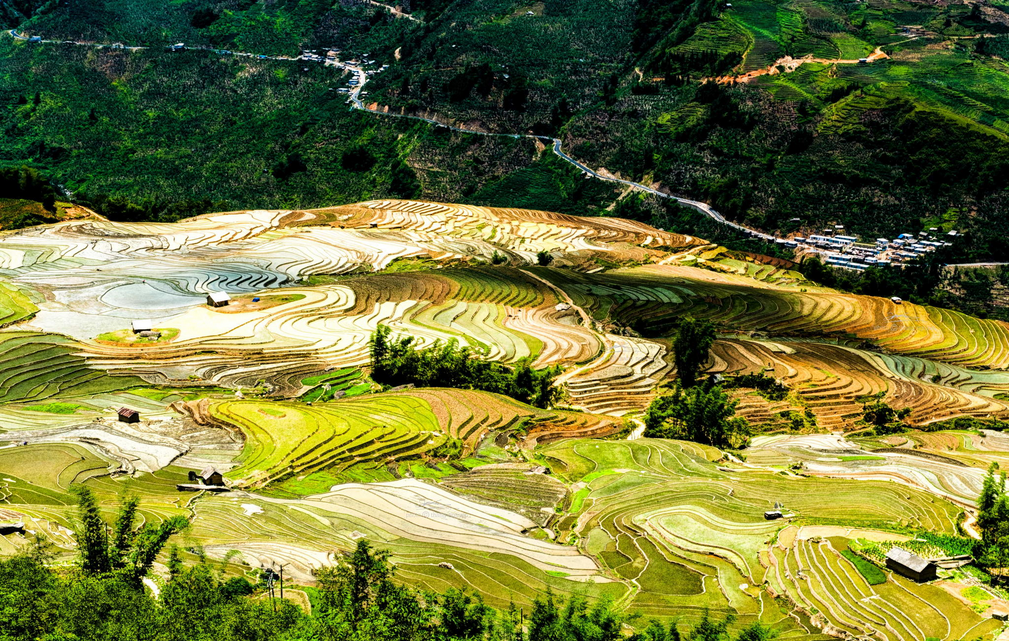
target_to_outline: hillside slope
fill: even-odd
[[[391,67],[370,82],[371,99],[398,112],[429,115],[491,131],[560,135],[568,152],[585,163],[708,202],[728,216],[765,230],[807,231],[835,221],[868,238],[935,226],[968,234],[958,251],[964,259],[1005,257],[1005,200],[998,177],[1005,174],[1009,84],[1001,58],[1009,19],[998,8],[904,2],[849,5],[813,1],[713,3],[561,1],[526,4],[517,0],[403,4],[412,20],[370,3],[187,3],[172,5],[91,0],[86,5],[46,6],[5,19],[32,34],[152,46],[148,52],[89,51],[2,41],[8,71],[0,80],[9,131],[0,162],[32,162],[82,196],[120,195],[138,205],[138,216],[159,215],[181,200],[181,211],[209,210],[216,201],[236,207],[274,203],[307,206],[378,196],[414,196],[501,206],[544,206],[532,201],[560,191],[551,209],[589,214],[614,201],[618,191],[574,189],[572,167],[557,167],[528,141],[431,133],[426,125],[348,113],[331,90],[342,82],[337,72],[274,61],[240,62],[198,52],[167,54],[159,49],[170,42],[290,55],[311,47],[343,48],[345,58],[365,54]],[[88,144],[89,132],[131,131],[105,146]],[[715,77],[727,88],[698,90],[699,81]],[[69,112],[76,116],[57,125],[49,116]]]

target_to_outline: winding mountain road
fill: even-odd
[[[486,136],[533,139],[550,144],[553,153],[566,162],[574,166],[587,176],[604,181],[624,185],[659,197],[673,200],[682,205],[690,207],[708,216],[718,222],[736,229],[751,236],[770,242],[778,241],[776,237],[728,220],[721,214],[706,203],[676,196],[652,187],[633,181],[604,175],[588,167],[563,151],[561,139],[532,134],[520,134],[496,133],[450,125],[428,117],[382,111],[377,105],[370,107],[364,104],[360,96],[368,80],[362,69],[344,66],[357,72],[358,84],[352,91],[349,98],[353,109],[365,111],[372,114],[421,121],[450,130],[468,134]]]
[[[588,176],[598,180],[619,184],[663,198],[671,199],[682,205],[693,208],[718,222],[734,228],[749,235],[771,242],[776,241],[776,237],[728,220],[706,203],[679,197],[652,187],[632,181],[604,175],[588,167],[563,151],[561,139],[541,135],[497,133],[450,125],[428,117],[387,112],[376,105],[368,107],[361,97],[369,80],[368,73],[360,66],[336,60],[328,60],[325,64],[345,69],[354,74],[357,84],[350,91],[348,101],[354,109],[376,115],[421,121],[457,132],[475,135],[534,139],[550,145],[553,153]],[[42,39],[39,44],[70,44],[95,48],[105,48],[133,51],[149,49],[148,47],[48,40]],[[271,56],[245,52],[229,51],[224,55],[229,55],[267,60],[292,61],[307,60],[318,62],[304,57]],[[28,37],[12,28],[7,33],[18,41],[31,41]],[[413,16],[397,10],[393,12],[395,16],[416,20]],[[370,2],[376,6],[389,7],[378,2]]]
[[[534,139],[549,145],[556,156],[575,167],[588,177],[624,186],[673,201],[696,210],[717,222],[733,228],[749,236],[769,242],[787,241],[777,237],[729,220],[707,203],[677,196],[662,190],[629,180],[601,174],[564,152],[561,139],[534,134],[496,133],[452,125],[428,117],[384,111],[377,103],[368,105],[361,99],[370,76],[360,64],[352,64],[334,59],[325,59],[324,64],[345,69],[354,75],[357,84],[350,89],[348,101],[353,109],[380,116],[401,118],[425,122],[454,131],[474,135]],[[222,54],[266,60],[320,62],[318,58],[301,55],[297,57],[279,56],[220,50],[211,50]],[[798,59],[789,58],[785,67],[790,71],[807,62],[830,62],[840,64],[859,64],[860,60],[841,60],[827,61],[806,56]],[[66,44],[133,51],[147,49],[147,47],[75,42]],[[370,4],[387,9],[394,16],[420,22],[414,16],[376,0],[366,0]],[[879,47],[866,61],[871,62],[887,58],[886,54]],[[7,33],[17,40],[30,41],[29,37],[11,28]],[[748,74],[754,76],[769,73],[773,67]],[[60,43],[65,41],[41,40],[40,43]],[[751,79],[745,76],[736,76],[733,80]]]

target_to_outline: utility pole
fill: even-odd
[[[280,564],[280,597],[282,601],[284,599],[283,590],[284,584],[283,573],[285,564]]]

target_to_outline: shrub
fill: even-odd
[[[763,397],[773,401],[779,401],[785,399],[789,391],[788,387],[782,384],[772,377],[767,376],[763,374],[748,374],[728,378],[723,384],[726,389],[739,388],[749,388],[756,389]]]

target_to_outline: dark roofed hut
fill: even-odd
[[[224,482],[222,474],[211,466],[203,470],[199,473],[193,472],[189,472],[189,480],[192,482],[198,482],[202,485],[213,486],[224,486]]]
[[[126,423],[139,423],[140,419],[139,411],[123,407],[118,410],[118,421]]]
[[[886,554],[886,567],[893,571],[917,582],[931,581],[937,578],[937,569],[935,564],[903,549],[894,547]]]
[[[212,292],[207,295],[207,304],[213,307],[221,307],[229,305],[230,297],[226,292]]]
[[[19,521],[17,522],[0,522],[0,536],[4,536],[12,534],[25,534],[25,526],[23,521]]]

